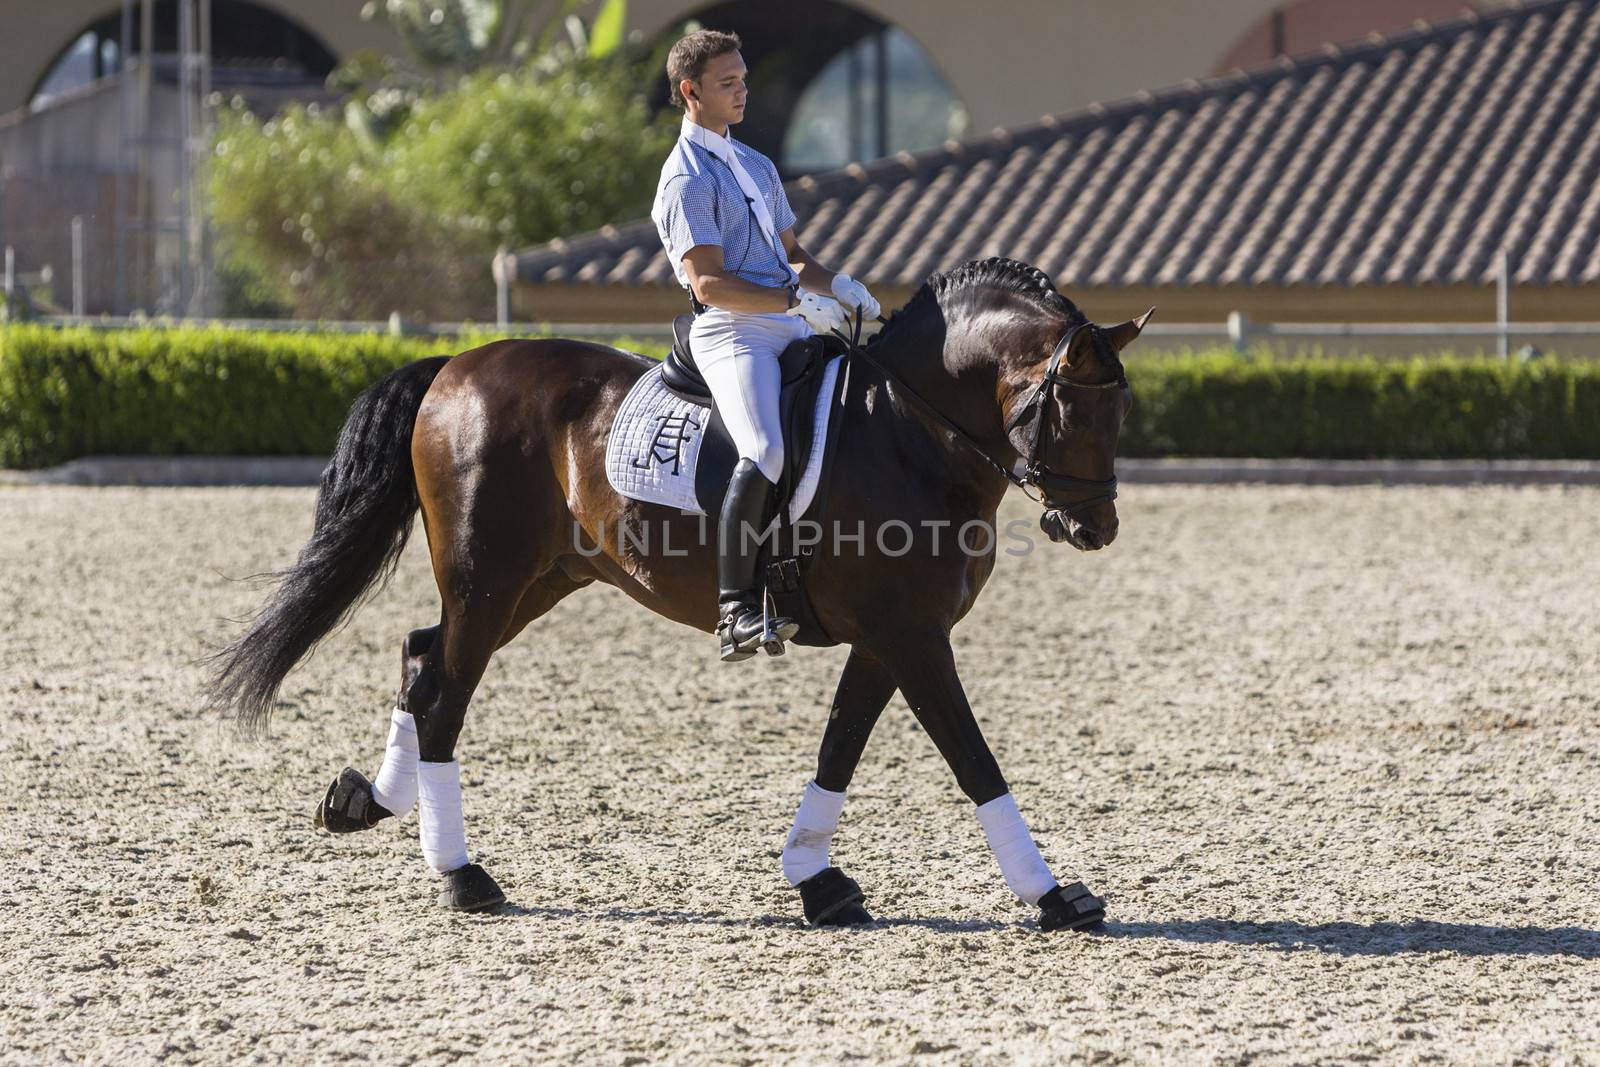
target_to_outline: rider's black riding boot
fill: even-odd
[[[718,544],[719,622],[717,630],[722,661],[733,662],[751,657],[761,644],[763,629],[761,598],[756,588],[756,569],[761,537],[769,520],[773,485],[752,460],[741,459],[735,468],[721,509]],[[767,626],[782,642],[798,633],[798,624],[786,618],[770,618]],[[768,651],[781,651],[781,645]]]

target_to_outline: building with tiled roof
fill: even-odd
[[[1166,321],[1214,321],[1233,308],[1266,320],[1492,320],[1501,252],[1510,258],[1518,318],[1600,320],[1600,0],[1556,0],[1414,29],[1216,79],[1183,85],[1003,130],[973,141],[800,179],[788,185],[802,243],[824,263],[867,280],[890,306],[901,302],[930,273],[982,255],[1005,255],[1038,265],[1090,312],[1111,303],[1116,314],[1158,304]],[[518,253],[513,313],[519,318],[555,321],[657,322],[686,306],[648,218]]]

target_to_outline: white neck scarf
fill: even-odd
[[[778,257],[779,262],[788,265],[788,257],[775,231],[774,221],[763,192],[742,165],[733,149],[730,139],[694,122],[685,115],[682,123],[680,137],[705,149],[725,163],[733,173],[742,192],[749,203],[765,238]]]

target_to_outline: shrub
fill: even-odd
[[[497,246],[521,247],[647,213],[676,125],[671,114],[653,116],[623,61],[578,59],[554,67],[482,72],[462,78],[448,89],[395,103],[387,88],[331,109],[296,105],[265,121],[236,106],[221,110],[208,185],[223,259],[241,300],[287,308],[300,318],[384,319],[392,310],[423,320],[448,321],[491,309],[493,292],[488,260]]]
[[[1129,360],[1136,402],[1122,438],[1121,454],[1135,456],[1188,455],[1273,458],[1596,458],[1600,452],[1600,363],[1545,361],[1529,363],[1447,357],[1408,360],[1346,359],[1270,359],[1217,352]]]
[[[214,327],[105,332],[17,325],[0,328],[0,466],[38,467],[89,454],[323,454],[330,451],[352,400],[363,388],[397,366],[437,352],[461,351],[493,338],[487,333],[440,340],[396,339],[387,336],[261,333]],[[1600,363],[1542,361],[1528,364],[1481,359],[1271,361],[1215,352],[1129,360],[1136,404],[1122,438],[1121,455],[1342,458],[1600,458]],[[618,340],[616,345],[659,358],[665,345]]]

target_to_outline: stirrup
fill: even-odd
[[[759,628],[753,626],[757,606],[745,602],[728,611],[723,617],[716,630],[721,645],[720,656],[723,662],[736,662],[752,657],[758,648],[765,650],[770,655],[783,655],[783,643],[798,634],[799,625],[792,620],[774,615],[762,604]]]
[[[785,654],[784,640],[777,628],[790,620],[774,618],[770,590],[763,590],[762,601],[762,630],[759,641],[760,647],[768,656],[780,656]],[[798,632],[798,625],[793,629]],[[790,637],[795,635],[790,633]]]

